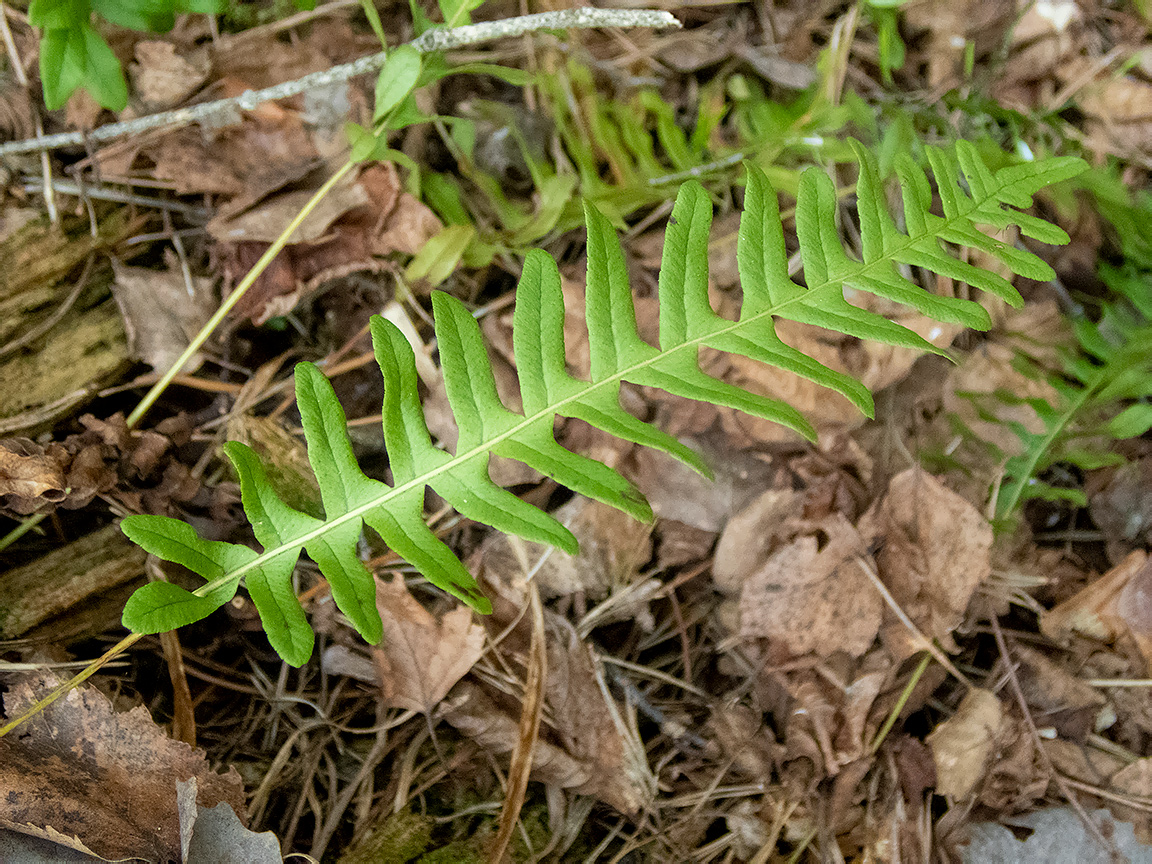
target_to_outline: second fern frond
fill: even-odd
[[[641,340],[621,246],[606,216],[586,205],[588,236],[586,310],[591,362],[590,380],[573,378],[566,365],[563,295],[556,262],[540,250],[528,253],[517,291],[513,336],[524,413],[511,412],[499,399],[478,324],[463,304],[446,293],[433,293],[435,329],[447,394],[461,433],[454,455],[434,446],[420,405],[413,350],[399,330],[379,316],[371,322],[373,345],[384,378],[383,429],[393,484],[365,477],[354,460],[343,411],[321,370],[308,363],[296,367],[297,400],[325,511],[323,521],[291,508],[276,496],[255,453],[235,441],[224,447],[241,478],[242,500],[263,553],[239,545],[202,540],[189,526],[168,517],[131,516],[122,529],[146,550],[198,572],[207,582],[193,593],[161,581],[139,588],[126,606],[123,623],[136,632],[159,632],[197,621],[232,598],[243,578],[274,648],[292,665],[302,665],[312,653],[313,635],[292,587],[293,566],[305,550],[328,580],[337,604],[366,640],[376,642],[382,633],[372,577],[355,553],[364,523],[428,579],[484,613],[491,609],[472,576],[423,521],[424,488],[430,487],[469,519],[571,552],[577,548],[573,535],[555,519],[494,484],[487,473],[491,454],[518,459],[569,488],[644,520],[652,516],[647,503],[633,485],[609,466],[560,447],[553,432],[557,416],[578,418],[625,440],[661,450],[707,474],[700,456],[669,435],[624,411],[619,398],[623,382],[660,388],[672,394],[733,408],[786,425],[810,439],[816,435],[810,423],[792,407],[714,379],[699,369],[699,351],[705,347],[743,355],[803,376],[843,395],[871,416],[872,396],[862,384],[788,346],[776,335],[775,318],[785,318],[888,344],[936,352],[936,348],[908,329],[845,301],[847,287],[908,305],[934,319],[986,330],[990,316],[976,301],[931,294],[900,275],[897,264],[911,265],[976,286],[1016,306],[1023,301],[1008,280],[954,258],[943,244],[981,249],[1030,279],[1050,279],[1053,273],[1038,257],[990,238],[977,227],[1017,225],[1024,234],[1046,243],[1067,243],[1062,229],[1013,208],[1030,206],[1035,191],[1084,170],[1079,159],[1057,158],[990,171],[973,146],[961,141],[952,150],[928,149],[943,215],[934,214],[930,179],[909,157],[898,162],[905,230],[901,230],[886,205],[875,160],[863,146],[853,142],[861,164],[857,192],[862,237],[861,261],[845,252],[836,229],[837,198],[830,177],[813,168],[803,175],[795,211],[805,285],[791,280],[776,193],[763,173],[750,165],[737,254],[744,302],[736,322],[717,316],[708,300],[708,243],[713,207],[703,187],[691,181],[680,190],[667,231],[659,280],[659,346]]]

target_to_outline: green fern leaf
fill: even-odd
[[[897,264],[912,265],[968,282],[1018,305],[1020,298],[1006,280],[954,259],[941,243],[984,249],[1017,272],[1048,279],[1051,273],[1040,259],[987,237],[977,225],[1013,225],[1048,242],[1068,242],[1063,231],[1006,206],[1029,206],[1033,192],[1084,168],[1075,158],[989,171],[973,147],[961,141],[953,151],[929,150],[944,216],[933,215],[931,186],[925,173],[908,159],[897,167],[903,188],[904,231],[886,208],[876,163],[866,148],[854,143],[860,162],[858,197],[862,244],[859,261],[843,249],[836,228],[837,196],[827,175],[811,169],[801,179],[795,217],[806,284],[790,279],[776,194],[763,172],[750,165],[737,255],[744,296],[738,321],[717,316],[708,299],[708,241],[713,207],[703,186],[690,181],[677,197],[668,228],[659,280],[659,346],[641,340],[621,246],[607,217],[586,204],[588,274],[585,304],[590,356],[590,380],[572,377],[566,366],[563,295],[557,264],[540,250],[527,254],[517,292],[513,336],[524,413],[511,412],[500,400],[479,327],[462,303],[441,291],[433,294],[435,330],[447,395],[461,434],[453,455],[434,446],[421,409],[413,351],[399,329],[378,316],[370,323],[374,349],[384,379],[383,430],[393,484],[367,478],[355,463],[342,410],[321,370],[305,362],[296,368],[296,390],[310,458],[321,488],[325,520],[296,511],[276,497],[254,452],[233,441],[224,448],[240,475],[243,504],[263,551],[203,540],[176,519],[136,516],[123,520],[124,532],[148,551],[196,571],[207,583],[193,593],[167,583],[148,584],[134,594],[124,611],[124,624],[137,632],[157,632],[199,620],[232,597],[243,577],[274,648],[290,663],[300,665],[310,656],[313,637],[292,586],[292,572],[302,550],[312,558],[329,581],[336,604],[369,642],[381,638],[372,578],[355,553],[364,523],[429,580],[484,613],[491,607],[459,560],[425,525],[422,514],[425,487],[432,488],[464,516],[505,532],[575,552],[576,540],[559,522],[493,483],[487,472],[491,454],[517,459],[581,494],[612,505],[639,519],[651,519],[650,507],[634,486],[610,467],[559,446],[553,432],[557,416],[577,418],[623,439],[668,453],[706,475],[709,469],[694,451],[620,407],[620,387],[626,381],[774,420],[812,439],[816,431],[793,407],[712,378],[698,367],[703,347],[735,353],[799,374],[848,398],[870,416],[873,398],[863,385],[786,345],[775,332],[775,318],[786,318],[893,345],[937,351],[915,333],[846,301],[845,288],[866,291],[910,306],[938,320],[986,329],[989,316],[977,302],[928,293],[900,275]]]

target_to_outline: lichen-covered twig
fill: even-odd
[[[86,133],[78,132],[62,133],[0,144],[0,156],[97,143],[159,127],[185,125],[228,111],[253,109],[263,102],[285,98],[379,70],[386,55],[382,52],[258,91],[248,91],[235,97],[146,116],[124,122],[105,125]],[[634,28],[679,28],[679,20],[666,11],[584,8],[540,13],[446,29],[429,30],[409,43],[422,52],[442,51],[499,38],[514,37],[541,30],[584,29],[603,27]]]

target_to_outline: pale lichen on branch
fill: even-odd
[[[286,98],[378,71],[384,65],[386,53],[380,52],[351,62],[257,91],[247,91],[238,96],[146,116],[123,122],[105,125],[88,132],[68,132],[0,144],[0,156],[98,143],[160,127],[185,125],[236,110],[250,111],[265,102]],[[514,37],[543,30],[586,29],[601,27],[630,28],[680,28],[680,22],[668,12],[656,10],[603,9],[584,7],[528,15],[446,29],[432,29],[408,43],[423,53],[448,50],[500,38]]]

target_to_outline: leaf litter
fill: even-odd
[[[470,559],[497,608],[483,620],[406,580],[403,565],[368,535],[359,550],[375,574],[386,639],[374,647],[355,640],[308,561],[297,573],[325,649],[299,674],[277,664],[242,598],[178,637],[202,742],[226,776],[154,725],[174,717],[158,641],[143,641],[128,670],[99,676],[117,704],[147,704],[117,715],[97,688],[76,691],[16,736],[0,737],[0,778],[10,785],[4,828],[96,854],[196,860],[223,846],[254,862],[291,850],[357,850],[376,837],[376,860],[416,861],[437,847],[452,861],[484,853],[532,693],[531,582],[544,598],[545,671],[514,860],[901,860],[1076,860],[1102,860],[1101,831],[1132,861],[1148,860],[1152,694],[1133,685],[1150,670],[1148,452],[1132,441],[1127,466],[1092,469],[1081,479],[1089,511],[1033,508],[1015,537],[995,535],[985,494],[1020,441],[1007,424],[1043,431],[1029,404],[987,406],[998,392],[1051,399],[1051,383],[1028,373],[1019,358],[1059,370],[1079,292],[1111,240],[1089,224],[1081,253],[1054,261],[1061,283],[1032,287],[1023,311],[991,310],[998,327],[983,341],[879,306],[956,359],[954,367],[803,325],[779,322],[784,341],[879,390],[876,422],[806,380],[727,356],[701,356],[710,373],[799,407],[820,429],[818,446],[733,412],[626,387],[621,404],[692,444],[716,472],[709,482],[654,453],[613,443],[577,421],[559,421],[560,441],[616,465],[647,494],[659,519],[644,526],[508,463],[493,468],[500,482],[551,511],[582,540],[578,557],[492,535],[427,499],[431,527]],[[233,483],[211,454],[224,429],[300,473],[297,418],[273,363],[236,406],[244,379],[280,351],[328,359],[351,418],[378,424],[379,391],[360,324],[386,303],[418,350],[433,432],[450,447],[456,430],[433,410],[444,389],[423,317],[427,287],[397,276],[445,223],[390,164],[351,174],[258,283],[223,338],[206,346],[154,429],[129,430],[110,391],[84,417],[76,407],[137,360],[162,372],[224,291],[244,273],[340,154],[339,125],[371,110],[370,85],[355,82],[317,99],[282,100],[204,127],[174,130],[89,154],[104,176],[145,180],[167,196],[192,196],[210,212],[173,235],[170,220],[150,219],[165,243],[184,236],[191,283],[169,249],[136,262],[123,244],[113,273],[91,290],[101,317],[84,344],[114,348],[77,401],[49,409],[72,389],[17,406],[0,449],[0,504],[9,517],[48,516],[41,529],[13,548],[5,577],[25,594],[55,574],[58,587],[4,608],[0,669],[6,719],[48,685],[21,667],[89,656],[111,630],[102,597],[143,576],[148,562],[118,554],[109,515],[177,512],[221,539],[244,540]],[[898,85],[930,105],[955,86],[1014,110],[1018,142],[1037,141],[1020,118],[1075,106],[1085,147],[1121,159],[1124,184],[1147,183],[1148,19],[1126,6],[1098,25],[1081,3],[996,4],[931,0],[901,11],[905,66],[891,70]],[[581,43],[613,86],[638,73],[664,77],[662,96],[688,117],[706,109],[710,76],[723,83],[734,119],[701,136],[721,148],[758,116],[749,82],[772,93],[774,112],[811,82],[830,93],[818,46],[855,32],[840,71],[861,93],[879,92],[884,46],[866,15],[782,2],[760,16],[740,8],[692,9],[694,27],[678,35],[642,34],[629,61],[599,33]],[[127,46],[133,88],[144,111],[267,85],[372,51],[372,40],[338,9],[282,38],[272,28],[208,39],[191,28]],[[467,253],[435,278],[456,295],[497,310],[481,317],[503,400],[518,406],[503,261],[475,269]],[[43,285],[71,275],[98,244],[74,245],[0,323],[10,339],[51,318]],[[575,375],[588,373],[581,266],[564,267],[567,355]],[[718,211],[711,297],[721,315],[739,308],[729,221]],[[628,241],[636,284],[653,286],[663,224]],[[465,183],[463,196],[482,243],[502,217],[494,201]],[[375,477],[389,471],[377,439],[352,426],[357,454]],[[5,280],[50,265],[24,234]],[[641,287],[635,301],[642,338],[657,342],[655,295]],[[438,93],[441,114],[463,114],[461,89],[451,78]],[[789,167],[806,118],[797,112],[776,161]],[[628,162],[606,145],[604,176],[627,177]],[[4,97],[21,136],[34,129],[19,99]],[[548,248],[577,257],[580,242],[558,231]],[[476,83],[493,97],[525,115],[517,94]],[[67,115],[90,127],[97,112],[78,98]],[[1001,657],[987,624],[1002,621],[1011,657]],[[421,144],[440,169],[446,158],[433,138]],[[317,495],[307,476],[294,485],[301,502]],[[289,336],[248,325],[286,320]],[[964,289],[939,279],[927,289],[946,294]],[[4,380],[24,380],[23,354]]]

